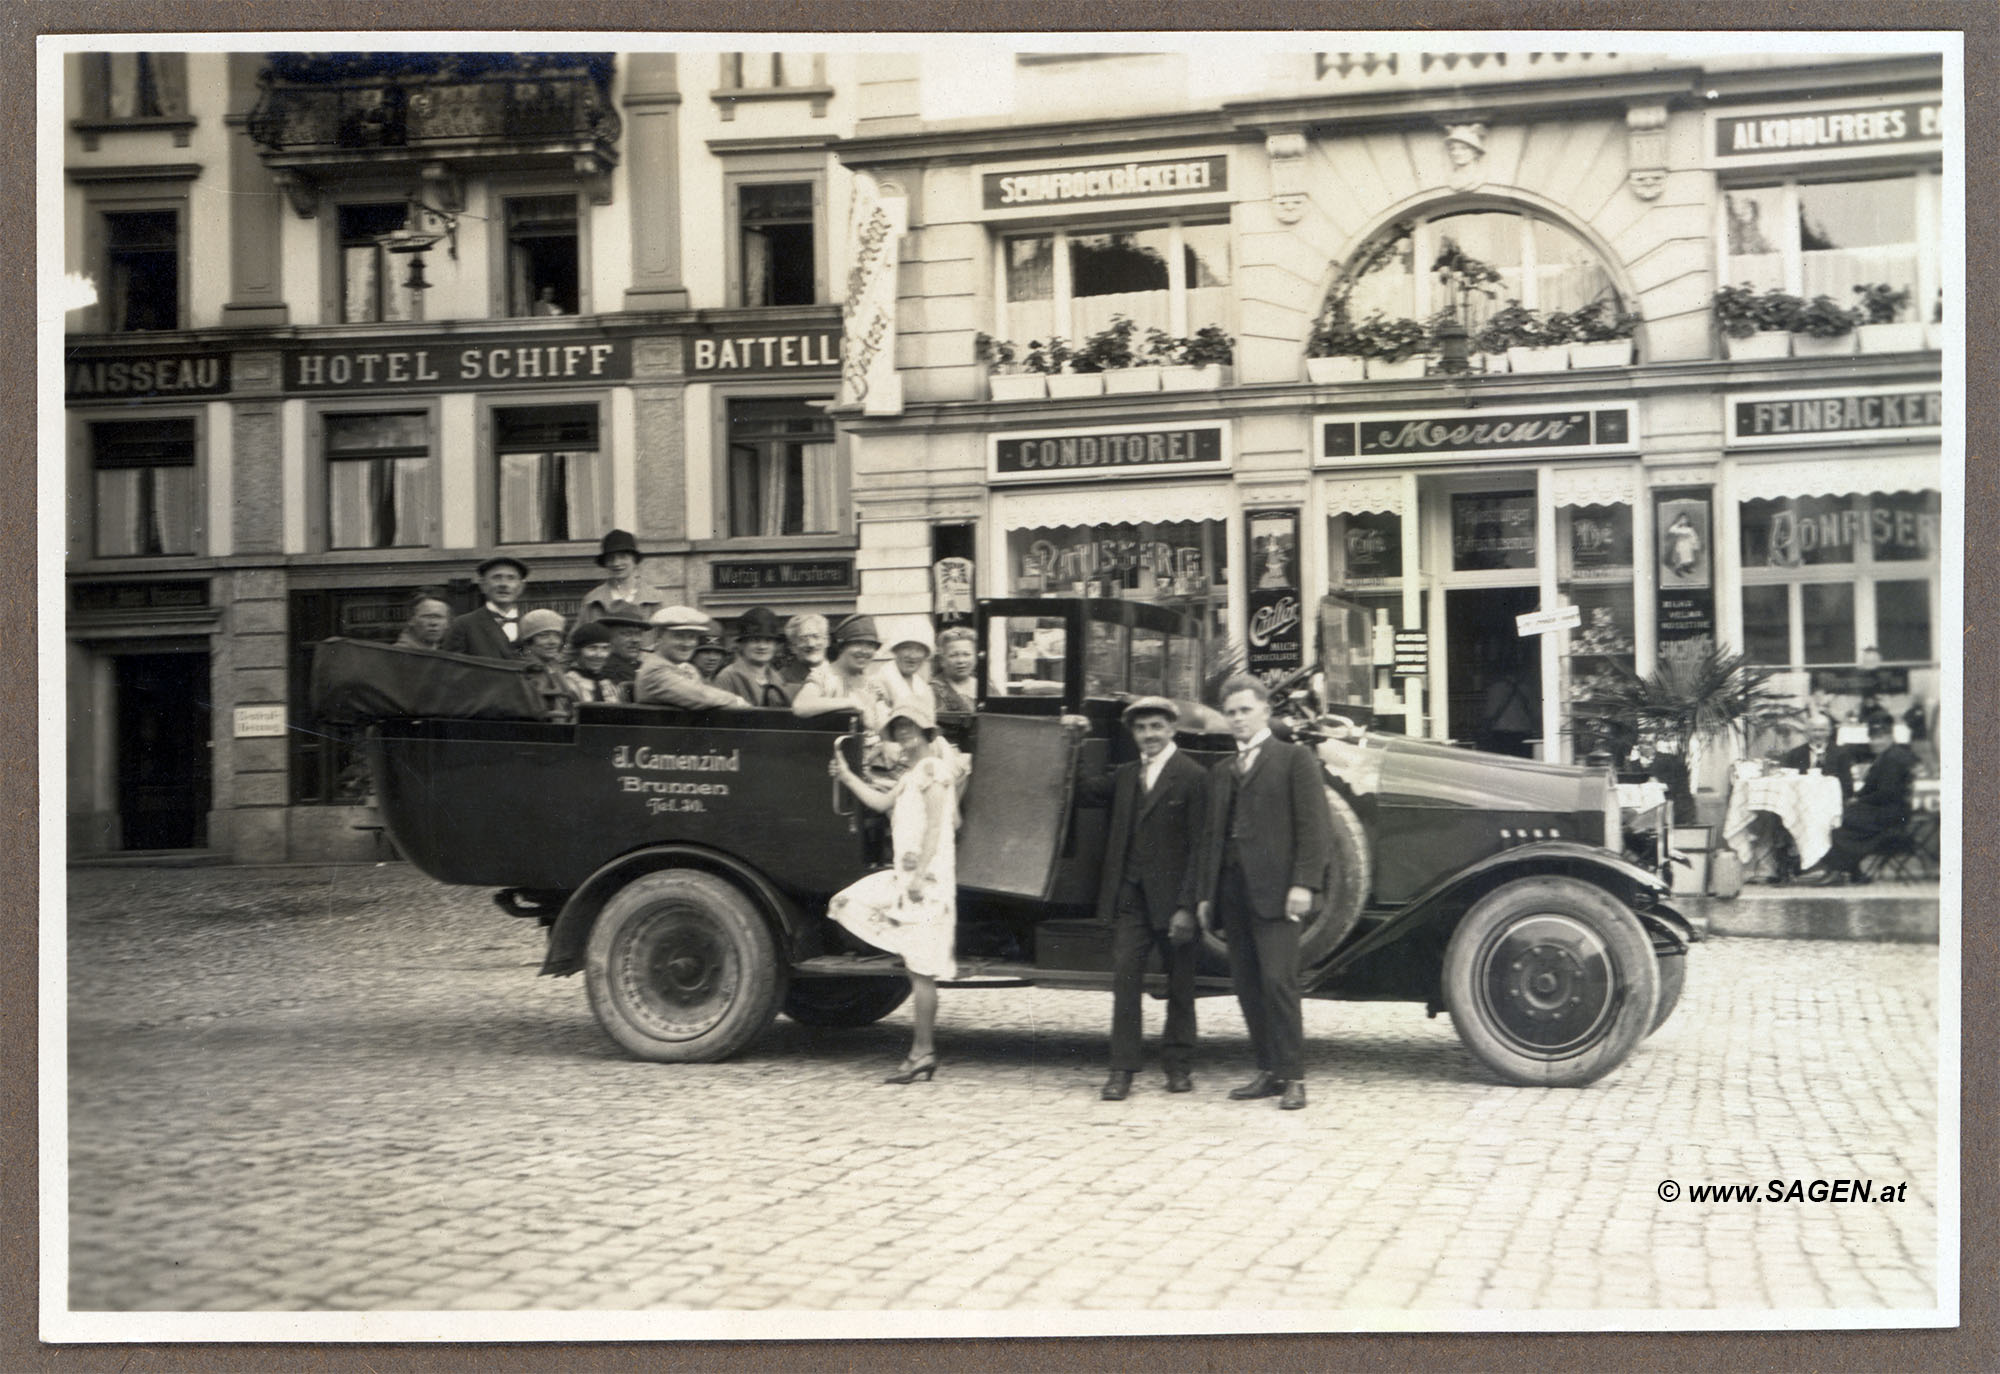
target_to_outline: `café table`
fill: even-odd
[[[1803,774],[1789,770],[1762,774],[1743,772],[1740,764],[1732,780],[1722,836],[1747,867],[1754,858],[1750,830],[1752,813],[1762,811],[1773,815],[1792,837],[1801,868],[1809,868],[1827,853],[1833,829],[1839,825],[1843,807],[1838,779],[1819,773]]]

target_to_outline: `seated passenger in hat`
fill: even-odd
[[[783,634],[779,618],[769,609],[759,606],[744,612],[737,622],[736,658],[713,678],[713,686],[735,693],[751,706],[785,708],[791,705],[793,691],[772,664]]]
[[[626,699],[631,699],[631,686],[636,682],[640,661],[645,655],[653,627],[648,615],[629,602],[617,602],[593,623],[603,625],[610,634],[611,654],[604,670],[612,679],[627,688]]]
[[[829,623],[825,616],[815,613],[801,613],[790,618],[784,626],[785,646],[777,664],[778,670],[795,698],[812,671],[826,662],[829,639]]]
[[[558,612],[546,608],[527,612],[520,620],[521,638],[516,650],[520,659],[531,667],[536,686],[550,707],[552,718],[568,719],[573,716],[574,700],[561,662],[564,640],[564,617]]]
[[[704,632],[698,642],[692,661],[705,682],[713,682],[717,675],[730,660],[731,655],[720,632]]]
[[[481,562],[475,572],[484,600],[483,606],[453,620],[442,645],[446,651],[506,660],[514,660],[519,641],[520,615],[518,603],[530,574],[526,564],[510,556],[498,555]]]
[[[582,703],[609,704],[629,700],[629,684],[621,682],[608,672],[612,651],[612,631],[599,621],[578,624],[569,637],[573,661],[567,679],[571,693]]]
[[[794,713],[804,718],[844,710],[859,711],[864,731],[878,732],[891,706],[887,687],[871,669],[882,642],[872,617],[856,615],[847,617],[833,630],[828,661],[813,670],[793,700]]]
[[[742,708],[747,704],[735,694],[715,688],[705,681],[691,661],[705,633],[713,633],[714,623],[703,613],[692,606],[672,605],[655,612],[651,620],[659,635],[656,650],[641,657],[634,698],[641,704],[671,705],[685,709]]]
[[[971,714],[975,709],[976,698],[977,634],[972,628],[958,626],[944,631],[939,637],[939,648],[931,686],[938,714]]]
[[[396,647],[436,651],[442,648],[452,620],[452,614],[447,593],[439,587],[425,587],[412,594],[408,604],[408,617],[395,643]]]
[[[929,617],[924,615],[902,615],[884,618],[884,636],[891,653],[891,662],[881,667],[878,672],[892,703],[899,705],[918,700],[927,706],[934,704],[929,665],[936,644]]]
[[[636,610],[638,619],[644,621],[654,612],[667,604],[667,596],[640,578],[638,570],[643,558],[632,533],[615,528],[603,536],[600,552],[595,561],[608,572],[608,578],[585,594],[579,610],[579,623],[604,620],[614,607],[622,603]]]

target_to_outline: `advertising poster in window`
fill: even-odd
[[[1341,534],[1346,586],[1379,586],[1402,575],[1402,516],[1394,512],[1346,513]]]
[[[1624,504],[1568,508],[1563,512],[1565,528],[1557,544],[1561,555],[1560,580],[1572,583],[1630,582],[1633,570],[1632,507]]]
[[[1303,623],[1298,568],[1299,513],[1296,509],[1256,511],[1248,516],[1247,548],[1253,577],[1249,597],[1248,666],[1252,672],[1266,676],[1277,676],[1300,667],[1303,661]]]
[[[1534,568],[1536,555],[1535,496],[1532,491],[1501,493],[1455,493],[1451,499],[1453,565],[1454,571],[1472,571]]]
[[[1713,645],[1715,632],[1715,603],[1713,587],[1712,499],[1708,488],[1655,492],[1657,626],[1662,655],[1693,657]]]

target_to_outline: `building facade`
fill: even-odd
[[[1936,58],[1409,52],[1287,54],[1254,71],[1186,54],[1024,54],[974,83],[986,103],[935,116],[925,64],[875,71],[883,89],[837,154],[904,219],[894,342],[901,413],[849,409],[864,610],[928,609],[931,562],[969,537],[981,595],[1088,593],[1176,605],[1209,627],[1211,649],[1279,670],[1329,654],[1332,694],[1385,728],[1555,758],[1574,756],[1565,701],[1610,661],[1641,672],[1707,645],[1737,647],[1842,714],[1871,693],[1901,711],[1938,705],[1943,191],[1941,69]],[[1332,292],[1363,316],[1426,321],[1447,307],[1475,327],[1511,302],[1546,313],[1603,303],[1643,317],[1629,342],[1514,358],[1433,355],[1332,380],[1310,343]],[[1235,339],[1220,384],[1137,368],[1046,381],[1049,395],[1009,399],[1014,377],[990,374],[978,338],[1080,344],[1121,316],[1179,337],[1216,325]],[[1853,304],[1870,285],[1900,295],[1899,325],[1829,339],[1777,336],[1777,356],[1736,357],[1710,316],[1717,288],[1740,283]],[[1483,289],[1461,299],[1441,266],[1452,247],[1492,269]],[[1570,607],[1546,633],[1516,617]]]
[[[837,389],[847,176],[827,150],[854,125],[853,58],[821,54],[258,54],[72,53],[65,68],[66,267],[96,285],[96,301],[67,317],[69,830],[72,855],[184,849],[251,861],[372,856],[375,850],[350,741],[327,735],[305,711],[312,645],[329,635],[393,638],[412,590],[435,584],[469,610],[475,562],[503,550],[533,567],[525,604],[571,611],[602,574],[593,559],[607,530],[635,533],[653,586],[728,618],[749,606],[840,613],[855,603],[855,538],[845,445],[827,411]]]

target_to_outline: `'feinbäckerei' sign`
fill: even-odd
[[[597,384],[631,378],[630,340],[537,333],[507,337],[457,338],[435,335],[306,348],[285,354],[284,389],[289,392],[406,391],[516,385]]]
[[[1124,473],[1171,472],[1224,465],[1222,430],[1220,425],[1193,425],[994,437],[993,476],[1007,478],[1064,478],[1108,470]]]
[[[1943,137],[1941,102],[1931,101],[1881,106],[1853,107],[1828,110],[1810,108],[1743,116],[1716,115],[1714,151],[1718,159],[1758,158],[1804,151],[1836,151],[1937,141]]]
[[[1942,422],[1942,394],[1940,389],[1917,387],[1873,390],[1778,394],[1739,394],[1728,397],[1729,443],[1739,446],[1798,444],[1802,442],[1910,438],[1939,433]]]
[[[1228,177],[1227,156],[1219,155],[1207,157],[989,173],[982,178],[985,209],[992,210],[1122,199],[1171,196],[1227,191]]]
[[[1321,461],[1436,457],[1465,454],[1584,453],[1632,448],[1632,406],[1622,404],[1605,408],[1508,410],[1490,409],[1462,413],[1400,414],[1350,420],[1322,420]]]

